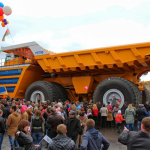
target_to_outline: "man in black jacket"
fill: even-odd
[[[3,142],[3,138],[5,131],[5,125],[4,120],[2,116],[3,114],[3,112],[4,111],[0,110],[0,150],[1,150],[2,142]]]
[[[130,131],[125,127],[123,132],[120,135],[118,139],[119,142],[125,145],[127,145],[127,150],[149,150],[150,148],[150,141],[149,143],[150,139],[150,118],[148,117],[147,117],[142,120],[141,129],[142,130],[138,132],[132,131],[128,132]]]
[[[142,105],[140,104],[139,103],[139,107],[136,111],[136,115],[138,119],[137,129],[137,133],[139,130],[140,125],[141,127],[141,122],[144,117],[146,116],[146,112],[142,109]]]
[[[67,136],[69,137],[76,143],[77,138],[78,134],[81,129],[80,122],[80,120],[75,117],[75,111],[72,111],[72,109],[69,113],[69,117],[67,123]]]
[[[51,115],[49,116],[47,120],[47,124],[50,126],[48,130],[49,130],[50,134],[50,137],[53,138],[57,135],[56,129],[57,131],[57,127],[59,124],[63,124],[63,120],[62,116],[57,114],[55,108],[51,108]]]

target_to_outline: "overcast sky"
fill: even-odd
[[[7,36],[5,42],[0,41],[0,46],[10,46],[10,45],[28,42],[35,41],[40,44],[44,48],[56,52],[61,52],[103,47],[126,44],[144,42],[150,42],[150,0],[2,0],[3,4],[11,7],[13,11],[11,15],[5,18],[11,23],[8,26],[14,42],[12,41],[11,36]],[[7,29],[0,26],[0,37],[2,38],[6,30]],[[146,76],[142,76],[142,80],[150,80],[150,73]],[[0,53],[0,58],[5,57],[3,53]]]

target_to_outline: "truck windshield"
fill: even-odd
[[[11,60],[11,56],[7,56],[6,58],[6,62],[7,61]]]

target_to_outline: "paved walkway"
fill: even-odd
[[[126,146],[123,145],[118,142],[118,135],[119,135],[117,131],[117,129],[111,128],[100,128],[99,131],[107,138],[110,143],[110,147],[109,150],[127,150]],[[2,150],[10,150],[10,145],[9,140],[7,134],[5,134],[2,147]],[[43,143],[42,150],[48,150],[45,148],[46,144],[44,140]]]

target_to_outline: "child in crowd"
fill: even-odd
[[[121,110],[119,110],[115,118],[115,121],[117,125],[118,131],[118,133],[120,133],[121,125],[122,121],[125,121],[125,118],[124,120],[121,114]]]
[[[86,117],[87,115],[88,119],[92,119],[92,111],[93,110],[89,109],[87,111]]]

